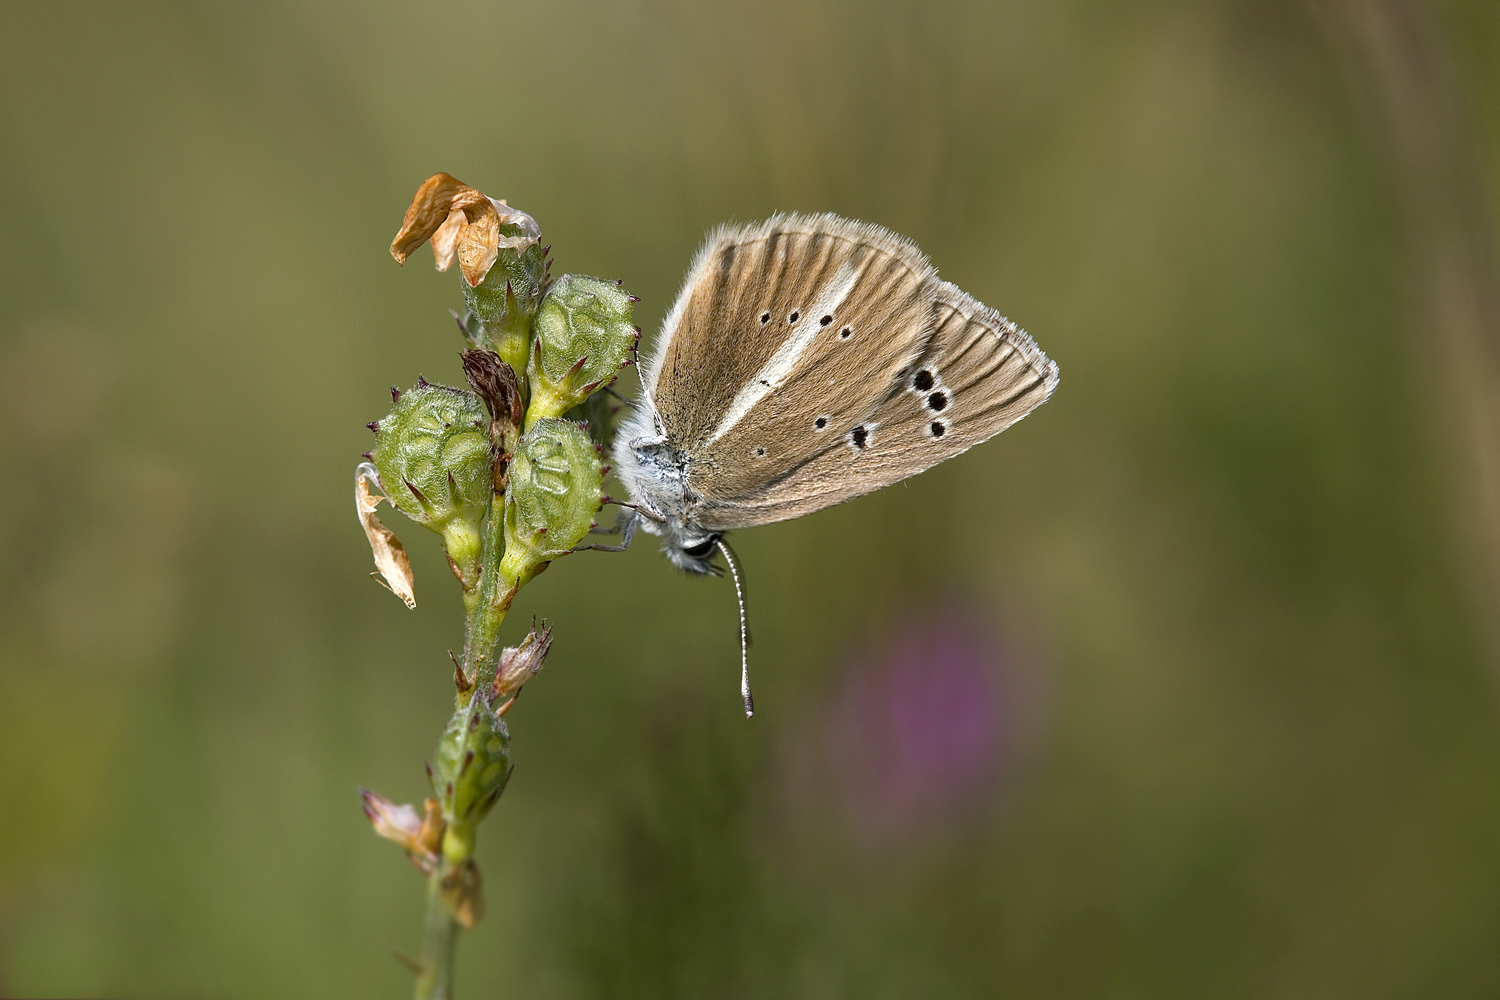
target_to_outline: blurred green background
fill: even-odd
[[[804,519],[735,536],[749,575],[758,717],[739,717],[734,596],[727,582],[683,578],[646,544],[562,561],[521,595],[507,634],[541,613],[558,629],[549,667],[511,717],[517,773],[480,842],[491,914],[460,947],[460,997],[1384,997],[1500,995],[1500,739],[1497,734],[1494,511],[1495,198],[1500,188],[1500,8],[1486,0],[806,2],[288,3],[0,4],[0,996],[405,997],[410,979],[389,952],[417,949],[423,880],[361,817],[357,786],[413,802],[449,704],[461,609],[434,536],[390,514],[416,563],[418,611],[377,588],[351,500],[351,474],[395,383],[458,381],[457,273],[435,274],[425,250],[402,270],[385,250],[419,181],[441,169],[535,214],[561,270],[625,279],[650,336],[707,227],[784,210],[837,211],[911,235],[948,278],[1029,328],[1064,373],[1056,398],[1009,433],[908,483]]]

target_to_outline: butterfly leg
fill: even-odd
[[[602,535],[617,535],[622,532],[625,521],[629,518],[636,516],[632,513],[622,512],[618,513],[614,524],[607,527],[600,526],[596,524],[589,529],[589,534]]]
[[[590,550],[613,552],[622,552],[629,548],[634,538],[639,521],[639,514],[632,509],[626,509],[621,511],[618,519],[614,527],[596,533],[613,534],[619,531],[622,535],[621,544],[617,546],[595,545],[585,545],[575,546],[570,552],[576,552]]]

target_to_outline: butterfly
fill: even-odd
[[[663,550],[674,565],[693,573],[715,572],[709,558],[719,551],[731,568],[740,601],[743,699],[747,715],[752,714],[743,592],[737,560],[723,538],[727,531],[794,518],[851,499],[917,474],[997,434],[1050,398],[1059,381],[1059,369],[1022,329],[939,276],[914,243],[883,228],[831,215],[780,214],[757,224],[717,228],[698,253],[641,374],[641,397],[616,432],[613,467],[632,500],[631,522],[664,539]]]

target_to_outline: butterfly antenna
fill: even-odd
[[[745,714],[747,718],[753,717],[754,707],[748,672],[748,628],[743,586],[738,561],[732,550],[721,537],[714,542],[723,555],[730,570],[737,594],[740,620],[740,636],[742,667],[741,692]]]

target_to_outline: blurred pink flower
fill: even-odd
[[[984,630],[964,615],[948,612],[932,618],[907,620],[876,650],[850,659],[824,718],[819,756],[857,838],[871,845],[940,828],[989,795],[995,777],[1011,747],[1018,687],[1005,659],[985,638]]]

